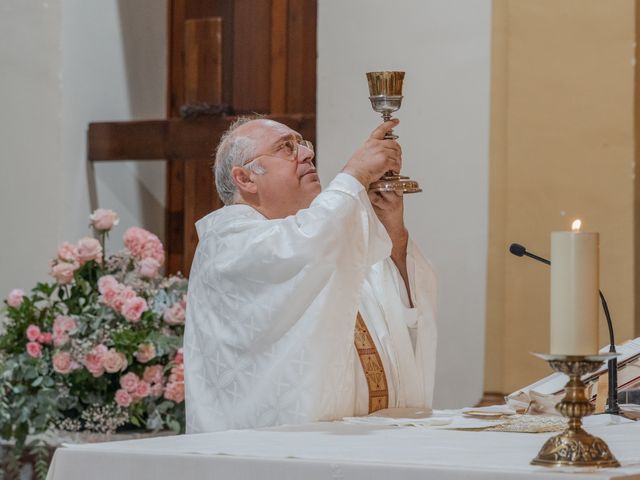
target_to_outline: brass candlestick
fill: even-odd
[[[377,112],[382,114],[383,120],[387,121],[391,119],[391,114],[400,108],[402,101],[402,89],[405,72],[397,71],[384,71],[382,72],[367,72],[367,77],[372,108]],[[370,191],[385,192],[395,191],[406,193],[416,193],[422,191],[418,183],[406,176],[399,175],[397,172],[389,171],[378,182],[373,182],[370,186]],[[391,130],[385,135],[385,139],[396,139],[399,137]]]
[[[594,409],[586,395],[586,386],[580,377],[596,371],[604,361],[611,359],[616,354],[582,355],[568,355],[534,354],[548,362],[553,370],[567,374],[570,378],[565,388],[565,397],[556,405],[556,409],[569,420],[567,428],[562,433],[547,440],[538,454],[531,464],[552,467],[591,467],[608,468],[621,466],[603,440],[588,433],[582,427],[582,418],[593,413]]]

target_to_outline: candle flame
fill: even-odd
[[[572,231],[575,232],[579,232],[581,228],[581,221],[580,219],[576,219],[572,224]]]

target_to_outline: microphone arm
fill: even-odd
[[[525,251],[524,254],[525,255],[536,260],[546,264],[550,266],[551,264],[552,263],[548,260],[538,256],[529,252]]]
[[[617,358],[615,357],[608,361],[608,371],[609,375],[608,390],[608,403],[605,413],[620,415],[620,408],[618,403],[617,380]],[[613,327],[608,305],[602,291],[599,290],[599,295],[606,320],[608,328],[610,340],[610,345],[609,352],[614,353],[616,352]],[[547,259],[528,252],[524,246],[514,243],[509,248],[510,252],[518,257],[527,256],[545,264],[550,266],[551,262]]]

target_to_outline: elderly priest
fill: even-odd
[[[435,313],[435,279],[429,265],[410,238],[404,224],[402,195],[394,193],[367,193],[368,185],[390,170],[401,170],[401,149],[397,142],[383,137],[398,121],[388,121],[377,128],[323,191],[314,166],[314,147],[288,126],[266,119],[241,120],[232,126],[222,138],[216,152],[215,179],[218,192],[226,206],[197,221],[199,241],[190,276],[185,337],[185,378],[188,433],[332,420],[393,407],[429,407],[432,399],[436,340]]]

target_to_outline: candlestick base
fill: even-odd
[[[586,395],[586,386],[582,380],[582,376],[596,371],[604,361],[609,360],[617,354],[581,355],[566,355],[544,354],[534,353],[540,358],[548,362],[553,370],[567,374],[570,378],[565,388],[565,397],[556,405],[556,409],[564,416],[570,420],[568,426],[562,433],[547,440],[536,457],[532,460],[530,464],[551,467],[592,467],[605,468],[620,467],[619,463],[603,440],[588,433],[582,427],[582,418],[593,413],[594,409]]]

